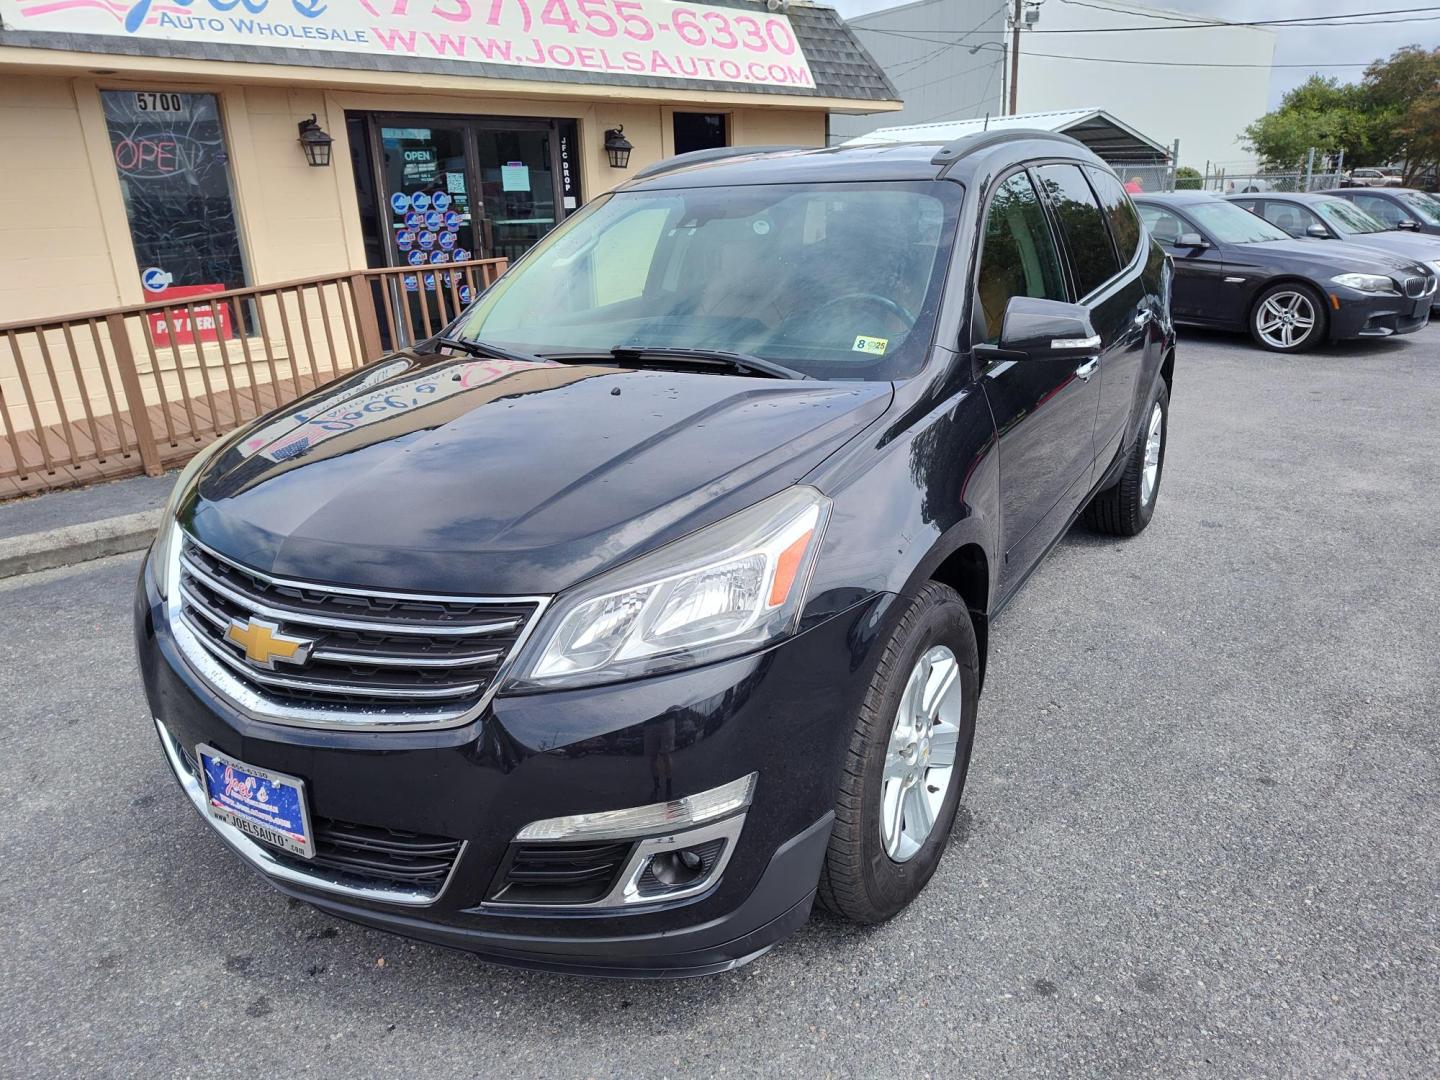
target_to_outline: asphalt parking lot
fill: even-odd
[[[0,898],[8,925],[0,946],[0,1072],[13,1076],[677,1076],[700,1075],[1435,1076],[1440,1056],[1440,326],[1407,338],[1279,359],[1232,337],[1186,335],[1177,364],[1170,450],[1156,519],[1143,537],[1124,543],[1073,533],[996,625],[974,759],[956,838],[926,894],[890,925],[861,931],[818,913],[798,936],[740,972],[681,983],[607,982],[513,972],[332,920],[272,892],[199,821],[166,772],[133,667],[129,612],[135,555],[1,583]]]

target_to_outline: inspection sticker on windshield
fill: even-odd
[[[882,355],[886,352],[888,345],[888,339],[884,338],[863,336],[857,336],[851,350],[876,355]]]

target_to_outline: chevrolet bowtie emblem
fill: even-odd
[[[244,648],[246,659],[257,666],[273,670],[277,661],[302,666],[308,659],[314,643],[308,639],[286,636],[280,632],[278,624],[259,619],[251,619],[247,623],[233,618],[226,632],[227,640]]]

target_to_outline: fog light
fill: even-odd
[[[727,816],[750,806],[758,774],[753,773],[734,781],[678,800],[624,809],[572,815],[533,822],[523,827],[516,835],[516,841],[558,841],[578,839],[624,839],[662,833],[672,833]]]
[[[702,846],[654,855],[639,878],[639,890],[642,895],[688,886],[704,878],[723,849],[724,841],[718,840]]]

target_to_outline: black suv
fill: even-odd
[[[183,790],[212,827],[280,890],[344,918],[520,965],[590,973],[673,975],[725,970],[758,955],[805,922],[814,899],[861,923],[892,917],[925,886],[945,848],[968,768],[991,621],[1078,515],[1101,532],[1133,536],[1149,523],[1161,482],[1175,341],[1167,307],[1171,271],[1112,172],[1077,141],[1017,130],[942,144],[696,153],[645,170],[558,227],[442,333],[224,438],[185,470],[138,587],[135,614],[141,668],[159,739]]]

